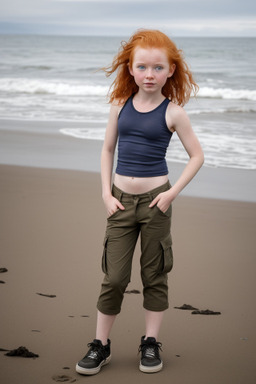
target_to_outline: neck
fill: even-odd
[[[134,98],[133,98],[136,102],[150,105],[159,104],[165,99],[165,96],[160,92],[156,94],[149,94],[139,90],[134,96]]]
[[[165,98],[161,93],[159,96],[160,97],[145,97],[142,95],[138,93],[134,95],[133,102],[135,109],[141,112],[147,112],[152,110],[159,106],[162,103]]]

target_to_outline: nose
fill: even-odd
[[[146,74],[146,78],[153,78],[153,72],[151,68],[148,68]]]

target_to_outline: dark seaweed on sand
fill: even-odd
[[[18,348],[10,351],[5,354],[7,356],[16,356],[28,358],[35,358],[39,357],[39,355],[34,353],[30,351],[25,347],[22,346]]]
[[[50,298],[54,298],[57,296],[55,295],[51,295],[53,294],[48,295],[50,294],[37,293],[37,295],[38,295]]]

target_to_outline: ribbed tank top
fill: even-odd
[[[148,112],[140,112],[135,109],[133,105],[133,96],[127,100],[120,113],[118,120],[118,131],[119,135],[118,150],[118,158],[117,162],[116,173],[122,175],[136,177],[151,177],[164,175],[168,174],[168,169],[165,157],[167,148],[173,133],[167,127],[165,116],[167,107],[170,101],[166,99],[157,107],[153,110]]]

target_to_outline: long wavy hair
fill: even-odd
[[[192,93],[196,94],[198,90],[198,87],[194,80],[191,72],[184,58],[182,50],[178,49],[173,41],[165,34],[157,30],[140,29],[131,36],[127,43],[125,40],[121,42],[121,46],[111,65],[101,69],[105,71],[107,77],[108,77],[117,70],[116,77],[111,86],[108,94],[110,103],[114,102],[121,103],[125,102],[130,96],[138,91],[138,87],[129,71],[129,66],[132,67],[135,48],[139,47],[144,48],[154,48],[163,49],[167,56],[170,65],[175,64],[176,68],[172,77],[168,78],[162,90],[164,96],[177,104],[183,106],[187,103]]]

